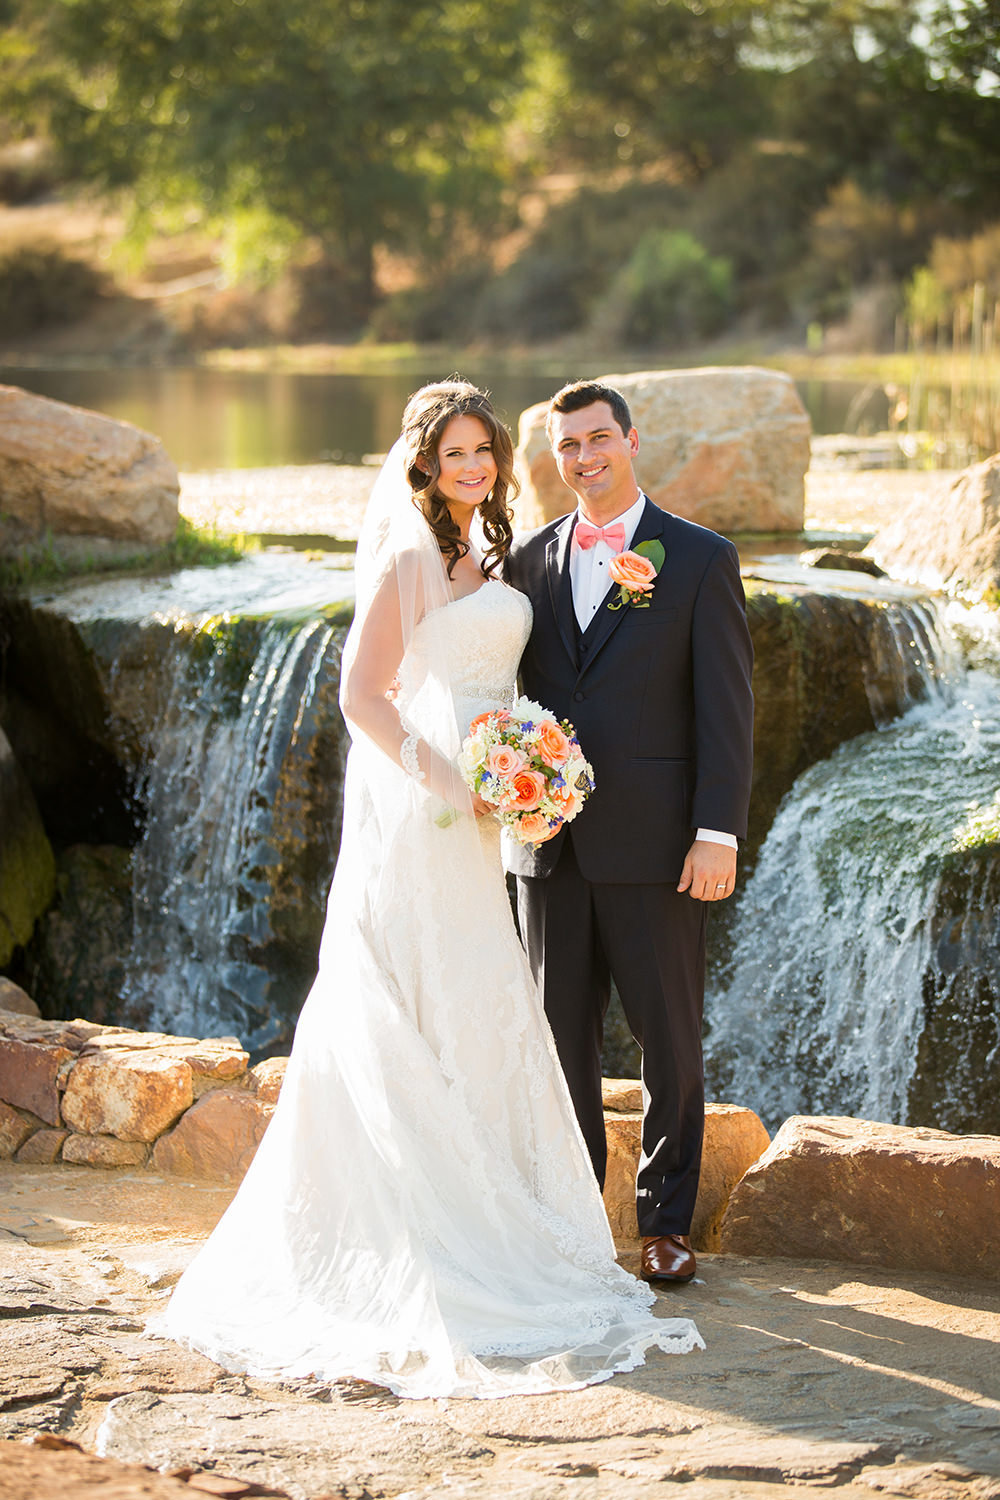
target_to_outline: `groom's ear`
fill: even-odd
[[[634,457],[638,454],[640,445],[639,435],[637,430],[633,425],[628,432],[627,439],[632,457]]]

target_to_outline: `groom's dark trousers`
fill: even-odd
[[[575,725],[584,752],[594,765],[596,790],[575,821],[544,845],[511,848],[507,861],[518,878],[518,918],[584,1136],[600,1182],[606,1165],[600,1057],[604,1018],[613,976],[630,1027],[643,1051],[644,1120],[636,1199],[641,1235],[688,1233],[697,1191],[704,1117],[701,1037],[707,904],[675,890],[697,827],[745,836],[752,756],[751,650],[735,548],[721,536],[663,512],[648,500],[631,545],[657,537],[667,554],[647,608],[609,609],[615,589],[582,635],[576,622],[568,566],[574,514],[516,542],[508,559],[508,579],[531,598],[535,624],[520,667],[524,692]]]

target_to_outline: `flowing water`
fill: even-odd
[[[836,1113],[907,1123],[909,1093],[925,1018],[925,984],[938,962],[933,943],[933,920],[949,855],[986,838],[1000,815],[1000,694],[996,644],[976,635],[974,618],[954,616],[974,663],[956,679],[947,671],[930,674],[928,697],[886,728],[851,740],[800,777],[778,811],[729,929],[728,981],[707,997],[706,1063],[711,1097],[736,1099],[753,1107],[772,1128],[791,1113]]]
[[[296,627],[277,619],[264,628],[246,672],[234,660],[232,641],[221,638],[205,663],[180,652],[153,756],[137,792],[146,807],[145,830],[133,858],[134,939],[123,1000],[126,1011],[141,1014],[152,1029],[197,1036],[225,1032],[237,1035],[252,1052],[278,1041],[289,1018],[275,1001],[273,974],[261,957],[274,940],[275,877],[280,858],[275,829],[276,805],[281,797],[286,758],[315,701],[322,675],[337,667],[343,628],[314,618]]]
[[[948,1115],[948,1089],[986,1087],[999,1052],[1000,963],[990,931],[973,936],[977,1015],[972,1017],[961,955],[952,962],[934,924],[955,847],[997,841],[1000,791],[1000,644],[996,616],[940,607],[909,590],[839,573],[799,621],[809,640],[790,659],[795,673],[822,644],[823,673],[807,675],[809,694],[837,693],[838,653],[860,653],[870,716],[880,729],[853,739],[799,777],[780,807],[736,906],[717,920],[705,1044],[710,1097],[749,1104],[773,1127],[791,1112],[831,1112],[907,1121],[919,1069],[927,1119],[967,1129],[989,1113]],[[335,701],[351,578],[337,562],[276,553],[206,573],[81,585],[38,601],[80,627],[88,650],[104,655],[106,713],[122,744],[140,746],[136,790],[144,831],[133,853],[133,933],[121,1021],[195,1035],[236,1034],[254,1053],[287,1046],[297,1012],[311,982],[338,840],[346,735]],[[817,585],[786,562],[772,564],[776,583]],[[961,1057],[931,1078],[926,1067],[929,1035],[939,1056]],[[975,905],[974,883],[951,888],[952,910]],[[929,993],[947,1034],[928,1030]],[[610,1069],[633,1073],[633,1058]]]
[[[118,754],[127,759],[141,834],[131,858],[132,939],[117,1019],[126,1024],[197,1036],[236,1034],[253,1053],[287,1042],[314,971],[326,900],[339,840],[346,732],[337,703],[341,649],[350,616],[354,576],[336,555],[311,558],[281,551],[254,555],[215,570],[193,569],[162,577],[99,580],[36,596],[36,603],[80,632],[86,659],[96,660],[103,700],[90,711],[104,717]]]

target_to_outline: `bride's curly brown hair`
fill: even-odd
[[[489,495],[478,507],[480,521],[488,546],[480,566],[487,579],[503,562],[512,540],[510,503],[520,491],[513,469],[514,455],[510,434],[498,417],[487,395],[470,383],[456,379],[424,386],[411,396],[404,410],[401,435],[404,441],[406,474],[415,501],[437,540],[446,562],[449,579],[458,560],[470,551],[450,513],[448,502],[437,490],[440,473],[438,450],[447,424],[459,416],[476,417],[488,431],[498,475]]]

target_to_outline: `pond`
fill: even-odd
[[[420,385],[453,372],[436,369],[416,373],[394,371],[360,375],[274,371],[222,371],[194,366],[151,368],[73,368],[0,367],[0,383],[18,385],[42,395],[125,419],[159,436],[182,472],[221,468],[252,468],[324,462],[358,464],[366,454],[386,452],[398,434],[400,415],[408,395]],[[461,374],[491,391],[499,409],[513,428],[523,408],[549,397],[561,383],[587,373],[571,366],[547,373],[515,373],[471,364]],[[797,386],[818,434],[840,433],[865,387],[851,381],[809,381]],[[887,412],[872,412],[872,420],[885,426]]]

